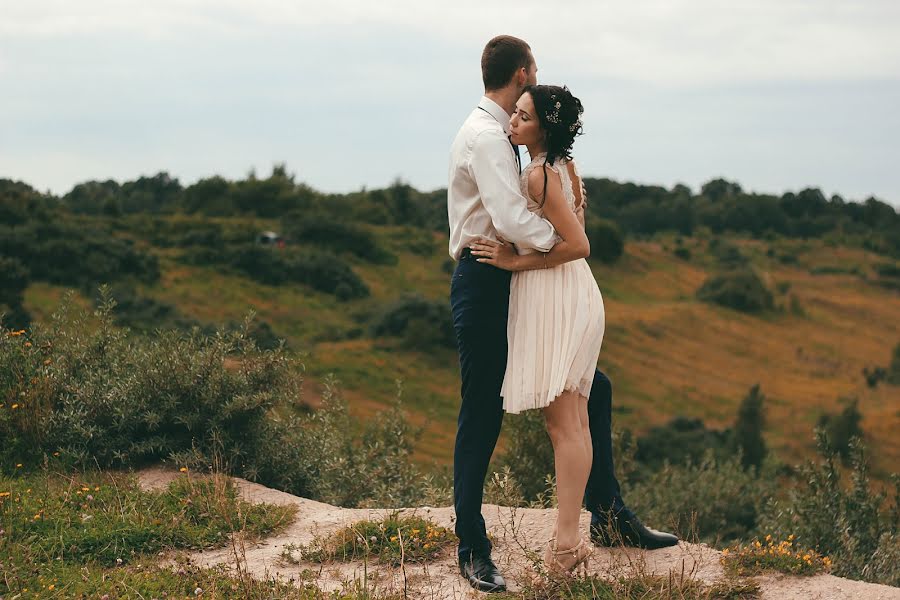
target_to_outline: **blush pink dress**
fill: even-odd
[[[598,285],[586,260],[579,259],[552,268],[514,272],[511,282],[507,331],[508,339],[508,359],[501,391],[504,410],[511,413],[546,407],[564,391],[574,391],[585,397],[589,396],[605,330],[605,315],[603,301]],[[530,211],[543,216],[540,204],[528,195],[528,173],[546,163],[544,154],[537,156],[523,171],[520,182]],[[559,174],[566,200],[572,210],[576,208],[576,198],[568,170],[562,161],[546,167]],[[535,250],[519,249],[520,254]]]

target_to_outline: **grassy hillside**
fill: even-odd
[[[812,427],[823,411],[837,412],[841,398],[857,397],[877,474],[900,466],[900,388],[881,384],[872,390],[866,383],[862,369],[886,365],[900,337],[900,292],[880,284],[876,268],[890,260],[864,250],[795,239],[762,240],[730,238],[775,292],[777,309],[757,317],[704,303],[695,299],[695,291],[719,266],[708,238],[701,234],[678,241],[669,234],[627,243],[624,256],[613,265],[590,261],[607,306],[607,328],[599,365],[613,380],[616,424],[640,432],[679,415],[703,418],[710,426],[725,426],[733,420],[739,402],[753,384],[760,383],[768,404],[767,441],[783,460],[794,461],[813,453]],[[181,249],[154,246],[149,236],[137,244],[158,257],[161,276],[156,283],[138,285],[139,294],[174,306],[181,315],[207,324],[240,321],[251,308],[302,357],[306,368],[306,398],[315,403],[318,385],[331,372],[340,380],[353,411],[364,415],[376,412],[397,395],[397,380],[402,381],[403,396],[418,422],[429,422],[417,454],[424,462],[450,463],[459,385],[456,353],[452,348],[411,349],[398,339],[372,338],[369,329],[374,314],[403,294],[416,293],[438,301],[447,301],[449,280],[445,235],[397,226],[367,226],[385,248],[398,255],[396,264],[375,264],[353,257],[346,259],[372,292],[368,298],[344,301],[300,284],[267,285],[217,267],[184,264]],[[24,306],[37,321],[45,319],[61,297],[64,287],[34,282],[25,291]],[[278,226],[265,220],[215,219],[231,227],[258,229]],[[675,246],[689,249],[691,259],[678,258]]]

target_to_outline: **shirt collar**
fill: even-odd
[[[509,114],[495,102],[484,95],[477,106],[489,113],[502,127],[504,134],[509,135],[510,118]]]

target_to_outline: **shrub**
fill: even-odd
[[[894,385],[900,385],[900,343],[898,343],[893,350],[891,362],[887,370],[886,379],[887,382]]]
[[[764,397],[760,390],[759,384],[755,384],[751,389],[746,397],[742,400],[734,427],[731,432],[731,446],[742,455],[742,464],[746,467],[760,467],[767,453],[766,445],[762,435],[762,431],[765,423],[765,417],[763,405]]]
[[[230,246],[224,252],[206,248],[191,249],[182,256],[182,262],[194,265],[219,265],[229,267],[246,275],[259,282],[271,285],[279,285],[287,283],[301,283],[321,292],[332,294],[343,300],[367,297],[370,292],[364,281],[344,262],[337,256],[329,252],[316,250],[283,250],[251,244]]]
[[[668,424],[653,427],[646,433],[637,438],[636,460],[646,467],[654,470],[662,467],[666,462],[677,465],[699,462],[708,450],[712,449],[717,456],[723,455],[729,440],[730,432],[708,429],[701,419],[681,416],[673,418]]]
[[[387,305],[375,316],[371,327],[372,335],[380,337],[394,337],[401,338],[406,346],[418,349],[428,349],[437,347],[456,348],[456,336],[448,303],[443,300],[429,300],[420,295],[407,295]]]
[[[115,237],[110,231],[96,226],[93,222],[84,222],[59,218],[45,222],[31,221],[19,227],[9,228],[0,226],[0,254],[18,259],[29,270],[31,279],[92,289],[99,284],[134,278],[150,284],[157,281],[160,275],[158,259],[154,256],[135,249],[132,240]]]
[[[261,458],[254,450],[253,441],[262,438],[267,413],[276,402],[290,399],[293,376],[288,359],[278,352],[259,353],[242,334],[213,336],[187,335],[172,331],[145,339],[128,339],[123,331],[113,326],[113,303],[106,289],[95,320],[64,308],[54,316],[49,328],[35,327],[24,344],[6,334],[0,342],[0,397],[19,397],[21,409],[7,426],[19,441],[20,462],[37,462],[42,452],[58,451],[82,464],[125,466],[166,459],[179,452],[193,451],[211,463],[215,452],[238,473],[250,472]],[[226,357],[240,366],[232,370],[226,367]]]
[[[774,299],[772,294],[765,286],[757,274],[752,269],[740,269],[709,277],[697,291],[697,296],[700,300],[713,303],[744,312],[759,312],[772,309],[774,305]]]
[[[690,260],[692,255],[690,249],[684,246],[679,245],[675,248],[674,253],[675,256],[683,260],[688,261]]]
[[[733,268],[745,266],[749,262],[747,258],[736,245],[720,238],[713,238],[709,243],[709,251],[721,266],[728,268]]]
[[[0,325],[14,329],[20,329],[28,327],[30,323],[30,316],[23,305],[24,291],[28,284],[28,269],[17,259],[0,255]]]
[[[852,438],[862,438],[863,434],[860,424],[863,417],[858,409],[858,402],[856,398],[846,402],[845,406],[839,414],[822,414],[818,420],[818,426],[823,430],[825,438],[832,449],[836,452],[845,460],[849,458]]]
[[[893,486],[892,494],[876,491],[870,481],[864,447],[857,439],[851,444],[847,471],[849,478],[842,477],[837,454],[821,429],[815,434],[820,461],[810,462],[800,468],[795,485],[789,488],[787,499],[769,501],[763,514],[761,529],[783,538],[795,534],[797,542],[833,559],[834,575],[894,586],[900,585],[900,482],[898,474],[892,474]],[[849,487],[841,482],[849,480]]]
[[[532,410],[514,415],[507,415],[504,420],[504,428],[509,437],[506,450],[499,463],[500,471],[507,471],[517,486],[525,503],[534,502],[546,492],[548,478],[552,478],[555,472],[553,449],[541,411]]]
[[[279,350],[260,352],[246,336],[246,325],[234,335],[222,332],[210,338],[199,333],[164,332],[155,336],[129,338],[113,324],[113,302],[105,295],[93,318],[65,303],[47,327],[37,327],[29,333],[0,331],[0,470],[31,469],[52,453],[79,466],[132,467],[167,459],[195,469],[212,467],[300,495],[341,505],[410,506],[424,494],[424,480],[411,459],[413,445],[422,431],[407,421],[398,396],[392,407],[363,422],[351,417],[332,380],[327,381],[322,408],[311,413],[299,405],[297,366]]]
[[[620,229],[614,222],[603,219],[589,217],[586,222],[586,233],[590,243],[591,251],[591,256],[605,263],[613,263],[621,257],[624,252],[624,238]]]
[[[308,213],[293,211],[284,217],[284,227],[286,235],[295,242],[305,244],[313,244],[319,248],[325,248],[335,252],[348,252],[362,259],[378,264],[397,264],[397,257],[382,247],[375,236],[358,224],[340,220],[323,213]]]
[[[726,543],[746,538],[755,529],[764,501],[775,491],[777,484],[768,466],[764,475],[758,477],[756,469],[744,469],[739,456],[717,459],[711,449],[700,462],[683,465],[667,465],[632,488],[628,493],[630,506],[647,521],[671,525],[683,540],[698,537],[701,541]]]

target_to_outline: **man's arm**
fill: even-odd
[[[484,131],[474,141],[471,160],[469,166],[482,198],[483,205],[491,217],[493,224],[500,236],[518,246],[536,249],[545,252],[550,250],[557,240],[556,232],[551,224],[528,210],[527,201],[520,191],[513,155],[507,138],[489,131]]]

